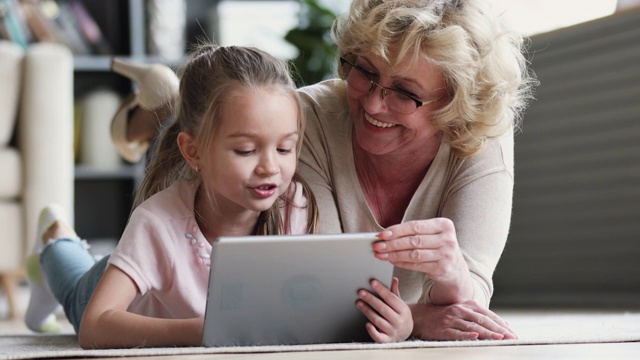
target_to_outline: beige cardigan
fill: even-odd
[[[467,262],[474,285],[474,298],[488,307],[493,290],[492,276],[507,239],[512,207],[513,175],[513,134],[509,132],[501,138],[490,140],[481,151],[465,159],[455,156],[448,145],[443,142],[431,166],[404,214],[403,221],[444,217],[451,219],[454,223],[460,247]],[[329,80],[319,84],[303,88],[301,93],[306,104],[307,126],[298,170],[311,187],[317,199],[320,210],[320,221],[321,231],[326,233],[347,232],[376,232],[383,229],[375,219],[367,204],[356,174],[352,149],[352,122],[346,101],[345,83],[340,80]],[[407,303],[429,303],[429,291],[433,283],[424,273],[395,268],[395,275],[400,279],[400,293]]]

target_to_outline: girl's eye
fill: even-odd
[[[281,154],[288,154],[292,152],[294,150],[290,148],[288,149],[282,148],[278,148],[277,151]]]
[[[235,153],[241,156],[247,156],[251,155],[254,151],[255,150],[234,150]]]

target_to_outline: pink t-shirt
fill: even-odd
[[[119,268],[133,280],[139,289],[139,293],[129,307],[130,312],[152,317],[165,318],[191,318],[204,316],[210,267],[211,246],[200,231],[195,219],[194,208],[195,195],[197,188],[196,184],[180,181],[156,194],[145,201],[133,211],[128,224],[116,248],[109,259],[109,263]],[[307,232],[306,200],[302,193],[302,186],[297,184],[294,202],[300,207],[293,207],[290,234],[302,234]]]

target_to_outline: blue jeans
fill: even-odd
[[[109,255],[97,261],[88,251],[86,244],[77,239],[62,238],[45,246],[40,255],[40,263],[50,289],[58,301],[63,307],[65,314],[77,333],[86,306],[106,268]]]

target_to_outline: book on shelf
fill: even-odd
[[[83,36],[85,40],[91,48],[93,53],[98,54],[105,55],[113,53],[111,47],[105,39],[100,28],[81,1],[77,0],[68,1],[69,12],[72,14],[78,29]]]
[[[22,1],[21,3],[23,12],[25,17],[25,21],[32,33],[36,42],[49,42],[64,43],[61,39],[55,24],[50,17],[49,18],[41,6],[44,4],[37,1]]]
[[[76,55],[88,55],[93,54],[106,55],[112,53],[110,45],[106,42],[101,30],[91,15],[87,10],[81,0],[56,1],[52,0],[0,0],[0,37],[13,41],[25,47],[31,42],[53,42],[65,45]]]
[[[32,41],[32,36],[30,30],[26,25],[24,15],[21,8],[21,4],[16,0],[0,0],[0,36],[4,39],[12,41],[24,48]]]

